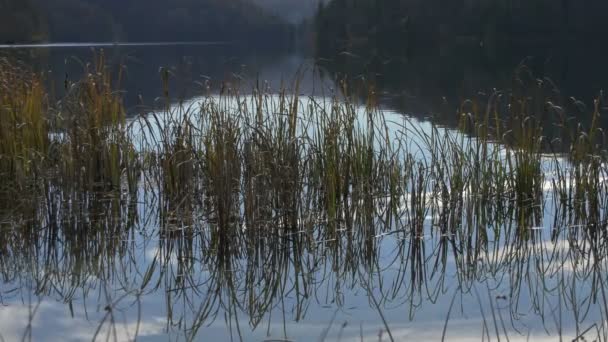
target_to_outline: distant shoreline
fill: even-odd
[[[55,48],[100,47],[129,46],[135,47],[156,46],[192,46],[196,45],[199,46],[228,45],[232,45],[236,43],[231,41],[185,41],[181,42],[84,42],[80,43],[68,42],[44,43],[28,43],[24,44],[20,43],[12,44],[0,44],[0,49],[38,48]]]

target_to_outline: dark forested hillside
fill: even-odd
[[[608,66],[602,61],[608,50],[603,42],[608,34],[608,22],[604,18],[608,10],[607,0],[332,0],[318,7],[314,21],[314,45],[319,63],[336,79],[346,79],[354,83],[361,79],[372,83],[377,93],[399,95],[393,99],[403,112],[422,113],[449,113],[465,99],[479,91],[488,93],[497,88],[505,89],[512,86],[513,71],[518,65],[525,64],[534,75],[541,79],[545,77],[559,85],[564,94],[578,97],[594,95],[606,87]]]
[[[377,52],[393,55],[407,50],[466,42],[478,45],[491,46],[505,42],[532,42],[536,41],[551,42],[564,39],[576,40],[587,39],[591,43],[608,33],[608,23],[603,18],[608,11],[608,2],[604,0],[588,0],[584,1],[566,0],[456,0],[452,1],[434,0],[333,0],[318,8],[316,16],[316,39],[318,52],[325,55],[339,53],[344,51]]]
[[[24,42],[45,40],[82,42],[101,41],[233,41],[252,43],[261,46],[272,44],[276,46],[286,44],[291,34],[291,27],[279,18],[266,12],[247,0],[54,0],[0,0],[0,38],[4,42]]]
[[[34,6],[30,0],[0,0],[0,44],[10,42],[38,40],[42,40],[46,38],[46,31],[41,11]]]
[[[37,10],[44,14],[44,19],[46,26],[48,41],[72,42],[112,41],[119,37],[119,26],[115,21],[110,13],[99,5],[92,1],[74,0],[29,0],[34,3]]]
[[[322,0],[249,0],[269,12],[277,15],[292,23],[298,23],[313,16],[316,8]]]
[[[87,0],[97,3],[112,14],[121,27],[121,31],[129,40],[144,41],[156,40],[187,41],[207,40],[253,42],[260,43],[277,42],[277,38],[285,38],[289,27],[277,17],[268,14],[258,7],[246,1],[240,0],[130,0],[126,1],[110,0]]]

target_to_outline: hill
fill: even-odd
[[[467,42],[475,45],[492,46],[510,42],[549,43],[564,40],[578,41],[583,40],[593,44],[608,33],[608,23],[602,18],[608,9],[608,3],[604,0],[588,0],[584,1],[566,0],[470,0],[462,1],[422,0],[333,0],[320,8],[316,16],[317,51],[326,57],[343,51],[370,52],[393,56],[402,54],[406,51],[419,51],[425,48],[436,48],[460,42]]]
[[[300,22],[313,16],[321,0],[250,0],[255,4],[270,13],[275,14],[283,19],[295,24]]]
[[[42,40],[46,38],[46,30],[42,14],[30,0],[0,0],[0,44],[36,40]]]
[[[276,16],[268,13],[249,1],[243,0],[125,0],[0,0],[0,9],[4,9],[0,23],[0,38],[6,42],[24,42],[44,40],[53,41],[87,42],[96,41],[234,41],[261,46],[278,46],[288,44],[292,27]]]

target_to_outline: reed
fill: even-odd
[[[30,180],[40,176],[43,171],[43,164],[48,153],[50,140],[49,135],[48,114],[48,97],[45,91],[43,76],[32,73],[23,66],[11,64],[7,59],[0,59],[0,172],[5,179],[16,181],[12,184],[19,190],[23,190]]]
[[[528,211],[522,219],[542,210],[548,161],[561,158],[558,152],[548,157],[545,152],[548,136],[543,122],[551,110],[563,117],[563,109],[547,99],[543,89],[494,93],[485,104],[476,99],[465,102],[459,110],[461,134],[433,126],[427,131],[406,122],[389,122],[378,107],[372,86],[363,104],[344,88],[343,96],[330,99],[304,98],[281,91],[275,96],[256,88],[252,96],[240,95],[238,89],[224,89],[220,96],[206,95],[200,102],[172,104],[168,93],[170,76],[163,70],[164,109],[128,119],[118,89],[122,75],[110,73],[101,52],[93,64],[85,66],[85,78],[69,86],[67,95],[51,106],[40,75],[24,72],[6,61],[2,62],[3,93],[1,139],[2,172],[20,186],[39,178],[53,179],[64,187],[110,191],[126,189],[134,195],[143,183],[152,181],[170,211],[203,203],[222,227],[245,225],[260,230],[271,222],[293,231],[313,213],[320,213],[330,230],[372,226],[380,216],[386,227],[405,216],[413,234],[419,234],[427,216],[442,217],[434,222],[445,233],[474,223],[461,218],[474,218],[480,227],[489,216],[501,214],[484,210],[492,202],[498,203],[502,211],[512,202]],[[580,215],[594,207],[597,213],[602,202],[604,166],[603,134],[598,125],[601,102],[597,100],[588,128],[571,131],[564,125],[563,137],[570,136],[569,165],[555,163],[555,177],[549,181],[563,204],[577,207]]]
[[[285,91],[269,92],[257,85],[250,96],[225,87],[218,93],[210,92],[193,102],[170,100],[168,71],[162,70],[164,97],[161,110],[153,108],[137,115],[125,111],[119,90],[121,75],[110,72],[101,53],[80,81],[69,85],[66,97],[52,101],[44,88],[44,78],[5,61],[0,62],[0,174],[10,181],[0,191],[0,213],[11,228],[0,234],[0,251],[19,260],[44,250],[47,276],[35,279],[43,289],[63,288],[68,301],[92,272],[105,281],[113,278],[130,285],[124,274],[112,273],[116,262],[125,260],[135,232],[145,233],[143,226],[156,226],[161,239],[153,262],[138,273],[137,289],[167,287],[168,320],[178,322],[189,317],[188,337],[194,337],[203,324],[223,309],[237,327],[239,312],[245,312],[255,328],[282,302],[279,294],[294,293],[298,303],[293,310],[296,319],[303,318],[312,288],[318,288],[320,279],[331,282],[331,299],[340,306],[343,288],[355,288],[363,282],[374,293],[373,304],[379,310],[393,298],[407,298],[412,318],[424,293],[433,301],[440,295],[450,253],[458,273],[459,287],[471,293],[480,275],[510,273],[514,296],[522,291],[522,265],[538,252],[538,227],[546,224],[547,214],[555,214],[554,226],[588,244],[597,259],[606,255],[600,242],[606,231],[608,197],[605,140],[599,122],[602,100],[595,101],[588,125],[566,125],[567,110],[542,88],[496,92],[486,99],[471,99],[458,108],[460,126],[453,130],[418,122],[404,116],[389,116],[379,108],[373,86],[366,88],[365,96],[356,96],[345,88],[333,97],[305,97]],[[383,239],[395,238],[396,279],[408,279],[388,286],[379,279]],[[560,120],[559,138],[550,138],[545,124],[552,114]],[[195,309],[191,300],[202,284],[210,295]],[[547,148],[569,141],[569,151],[547,152]],[[4,260],[0,264],[7,278],[16,277]],[[179,305],[195,311],[173,317]],[[428,291],[428,282],[435,282],[436,290]],[[200,279],[202,264],[208,277]]]

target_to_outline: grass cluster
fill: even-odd
[[[601,99],[596,101],[588,128],[569,124],[566,112],[547,92],[542,82],[508,92],[496,92],[484,103],[470,99],[457,110],[462,122],[458,130],[445,129],[379,110],[373,90],[360,99],[343,91],[339,97],[303,97],[283,91],[273,94],[257,88],[248,96],[223,85],[221,94],[209,94],[195,101],[171,103],[167,92],[163,109],[128,117],[121,101],[118,78],[107,70],[101,53],[80,81],[69,85],[66,97],[52,102],[44,87],[43,77],[2,60],[0,67],[2,94],[0,98],[0,172],[9,185],[6,191],[21,192],[26,185],[40,190],[41,199],[52,186],[79,191],[128,192],[135,198],[139,190],[153,188],[168,216],[179,210],[198,208],[222,230],[281,230],[294,231],[324,225],[329,235],[340,229],[367,229],[380,223],[387,230],[404,230],[420,236],[429,217],[443,235],[468,229],[477,221],[482,227],[488,215],[507,216],[504,212],[487,212],[489,207],[515,211],[523,230],[538,225],[548,193],[554,195],[557,211],[573,214],[573,218],[604,213],[606,164],[602,130],[599,126]],[[551,140],[544,127],[550,121],[561,125],[559,136]],[[567,143],[569,152],[557,152],[556,145]],[[164,89],[168,89],[168,74],[163,74]]]
[[[293,310],[297,320],[303,316],[319,275],[334,277],[332,300],[340,304],[343,288],[362,286],[381,291],[375,306],[403,297],[411,303],[411,316],[430,281],[438,281],[429,295],[433,301],[441,291],[449,254],[453,253],[461,288],[470,292],[481,271],[497,274],[511,270],[514,299],[521,290],[522,278],[531,276],[520,268],[537,249],[538,230],[552,220],[551,230],[590,244],[567,253],[577,260],[602,260],[608,198],[604,137],[599,122],[603,99],[596,100],[586,124],[574,125],[568,116],[570,103],[563,104],[543,82],[491,95],[489,99],[466,101],[457,111],[461,127],[448,129],[381,110],[373,90],[367,90],[362,97],[343,91],[339,96],[303,97],[286,91],[272,92],[257,87],[247,96],[228,86],[190,102],[172,102],[167,92],[161,109],[128,116],[118,90],[121,75],[110,74],[101,55],[86,70],[86,77],[67,86],[67,96],[56,101],[46,91],[44,77],[3,60],[0,64],[0,176],[6,181],[0,191],[3,214],[0,248],[3,277],[8,280],[18,277],[19,267],[32,267],[37,291],[60,291],[64,301],[70,302],[79,288],[93,288],[91,275],[101,283],[114,279],[139,296],[145,288],[164,286],[166,290],[169,321],[186,325],[185,334],[193,340],[199,328],[222,309],[233,319],[245,311],[254,327],[291,291],[298,303]],[[146,234],[147,226],[159,226],[158,251],[148,268],[130,272],[131,265],[115,264],[128,259],[137,233]],[[380,240],[389,236],[398,236],[394,258],[398,278],[409,281],[383,285],[380,278]],[[191,298],[204,286],[211,295],[187,317],[172,317],[179,305],[190,308]],[[549,122],[560,126],[558,133],[546,130]],[[163,89],[168,89],[169,75],[163,70]],[[571,292],[568,279],[558,284]],[[595,265],[586,276],[600,274]],[[205,270],[206,278],[200,278],[199,263]],[[20,260],[28,265],[10,264],[8,260]],[[425,241],[436,240],[431,251]]]

